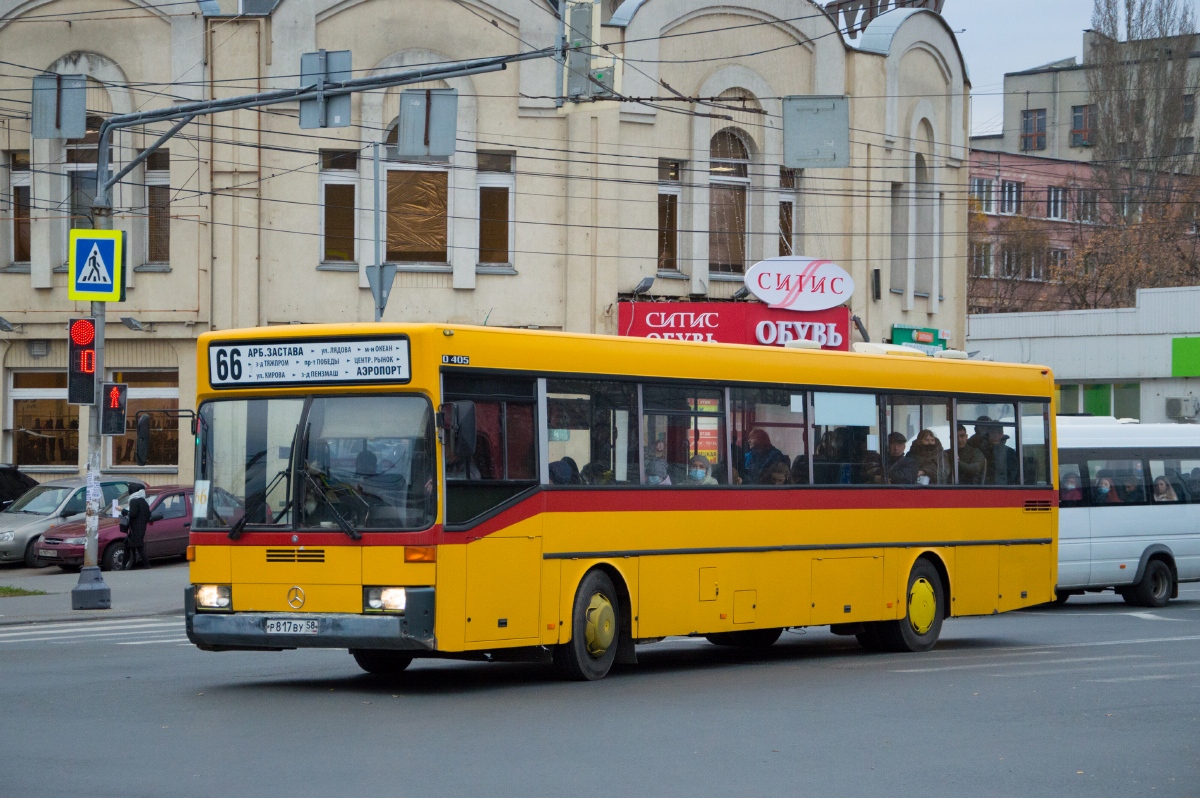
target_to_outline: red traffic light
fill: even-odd
[[[95,339],[95,320],[90,319],[77,319],[72,322],[70,326],[70,337],[72,342],[79,346],[83,346],[93,343]]]
[[[109,392],[109,409],[116,409],[121,407],[123,398],[121,389],[114,384]]]

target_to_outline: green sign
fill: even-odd
[[[931,355],[938,351],[949,349],[949,331],[896,324],[892,329],[892,343],[911,347]]]
[[[1172,377],[1200,377],[1200,338],[1192,337],[1190,338],[1176,338],[1172,340]]]

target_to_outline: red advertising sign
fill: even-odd
[[[680,340],[782,346],[788,341],[799,339],[816,341],[826,349],[848,351],[850,335],[850,310],[845,307],[803,313],[771,308],[761,303],[729,302],[717,303],[665,302],[620,302],[619,307],[619,334],[626,336]]]

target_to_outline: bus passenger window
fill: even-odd
[[[594,382],[579,380],[548,380],[547,385],[547,400],[550,477],[551,484],[571,484],[597,486],[636,484],[640,481],[637,442],[637,385],[608,382]]]
[[[883,482],[878,403],[875,394],[813,392],[813,424],[814,438],[817,442],[814,452],[813,483],[820,485],[857,484],[879,484]]]
[[[1019,485],[1020,463],[1015,447],[1016,442],[1015,405],[1011,403],[995,402],[974,402],[960,400],[957,408],[959,421],[974,433],[968,437],[966,445],[975,449],[983,455],[984,469],[982,485]],[[960,447],[960,466],[965,455]]]
[[[884,397],[884,408],[888,437],[885,478],[889,484],[946,485],[952,481],[953,465],[951,458],[950,424],[951,410],[950,400],[945,398],[893,395]]]
[[[1152,459],[1148,461],[1152,483],[1151,488],[1151,501],[1158,503],[1175,503],[1191,501],[1195,501],[1195,494],[1189,489],[1185,473],[1182,468],[1182,462],[1178,459]]]
[[[731,445],[731,461],[734,471],[734,485],[785,485],[810,483],[805,421],[806,392],[793,390],[761,388],[757,389],[736,389],[732,391],[732,409],[733,427]]]
[[[718,389],[647,385],[643,390],[643,428],[645,484],[682,487],[691,486],[696,487],[726,483],[724,392]]]
[[[1070,462],[1059,462],[1060,506],[1082,506],[1084,497],[1083,485],[1080,466],[1076,463]]]
[[[1088,469],[1093,484],[1091,500],[1092,505],[1129,504],[1142,504],[1146,502],[1145,481],[1142,459],[1131,459],[1127,456],[1114,458],[1088,457]]]
[[[1050,453],[1047,444],[1048,438],[1050,405],[1046,402],[1021,402],[1021,455],[1023,468],[1024,484],[1044,487],[1050,485]]]

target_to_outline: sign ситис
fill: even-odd
[[[924,328],[907,325],[893,325],[892,332],[892,343],[911,347],[932,355],[936,352],[949,349],[950,330],[942,330],[930,328]]]
[[[69,237],[68,260],[68,298],[75,301],[118,302],[125,300],[125,275],[124,252],[125,232],[118,230],[101,230],[71,229]]]
[[[318,339],[241,342],[216,341],[209,345],[209,382],[215,388],[231,388],[299,385],[403,383],[410,381],[409,340],[405,337],[362,339]]]
[[[771,308],[760,303],[742,302],[623,302],[619,304],[619,335],[659,339],[778,346],[797,339],[815,341],[827,349],[845,351],[849,349],[850,311],[845,306],[815,312],[801,313]]]
[[[845,304],[850,300],[855,286],[853,278],[841,267],[827,260],[796,256],[784,256],[768,259],[755,264],[745,273],[744,282],[747,289],[771,308],[800,312],[824,310]]]

